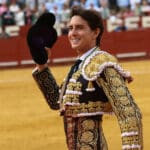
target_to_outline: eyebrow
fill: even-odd
[[[68,28],[73,26],[80,27],[84,27],[86,25],[81,24],[71,25],[72,24],[68,25]]]

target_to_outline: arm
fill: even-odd
[[[97,83],[103,88],[105,93],[108,98],[109,102],[110,102],[114,112],[117,117],[119,125],[121,130],[122,144],[122,149],[125,150],[141,150],[143,149],[142,132],[142,118],[141,113],[138,107],[135,103],[134,100],[125,84],[125,82],[123,78],[115,69],[111,68],[106,68],[103,72],[102,76],[101,77],[97,79]]]
[[[59,87],[56,82],[56,81],[51,72],[48,68],[47,65],[37,65],[37,67],[33,72],[32,74],[38,86],[45,98],[47,102],[51,109],[58,110],[59,108],[58,100],[59,96]]]
[[[37,68],[33,71],[32,75],[43,94],[47,102],[52,109],[59,109],[58,101],[59,93],[59,88],[55,80],[55,79],[49,69],[47,63],[49,53],[50,55],[50,50],[53,46],[55,43],[57,39],[57,33],[55,28],[53,27],[55,23],[55,15],[51,13],[44,13],[38,18],[36,22],[29,30],[27,34],[27,42],[32,58],[36,64]]]

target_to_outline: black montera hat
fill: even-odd
[[[30,51],[31,54],[34,61],[39,64],[43,64],[47,62],[48,57],[47,53],[45,49],[45,47],[47,47],[51,48],[53,46],[57,39],[57,33],[54,27],[53,26],[55,23],[55,16],[51,13],[45,13],[41,15],[36,22],[29,30],[27,36],[27,41]]]

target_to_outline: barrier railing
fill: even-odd
[[[101,44],[101,49],[109,52],[115,55],[120,59],[125,59],[142,58],[146,58],[150,57],[150,29],[139,29],[141,30],[137,30],[118,32],[105,32],[102,39]],[[33,64],[26,41],[26,34],[28,30],[28,27],[24,27],[20,29],[20,35],[18,36],[12,37],[5,39],[0,39],[0,67],[13,66],[17,66],[28,65]],[[60,36],[52,49],[52,54],[50,59],[50,63],[54,64],[70,62],[74,60],[76,56],[76,52],[75,51],[71,49],[67,36],[63,35],[65,36]]]

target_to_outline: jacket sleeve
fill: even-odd
[[[97,83],[102,87],[109,101],[116,116],[120,127],[122,140],[122,149],[125,150],[143,150],[142,123],[142,116],[140,110],[134,101],[134,100],[127,87],[124,79],[114,68],[108,67],[109,68],[105,68],[101,76],[97,79]]]
[[[56,82],[56,81],[51,72],[48,68],[43,69],[45,70],[39,71],[36,69],[32,72],[32,75],[38,86],[44,96],[46,100],[46,101],[50,107],[50,108],[54,110],[58,110],[59,108],[58,100],[59,98],[59,87]]]

